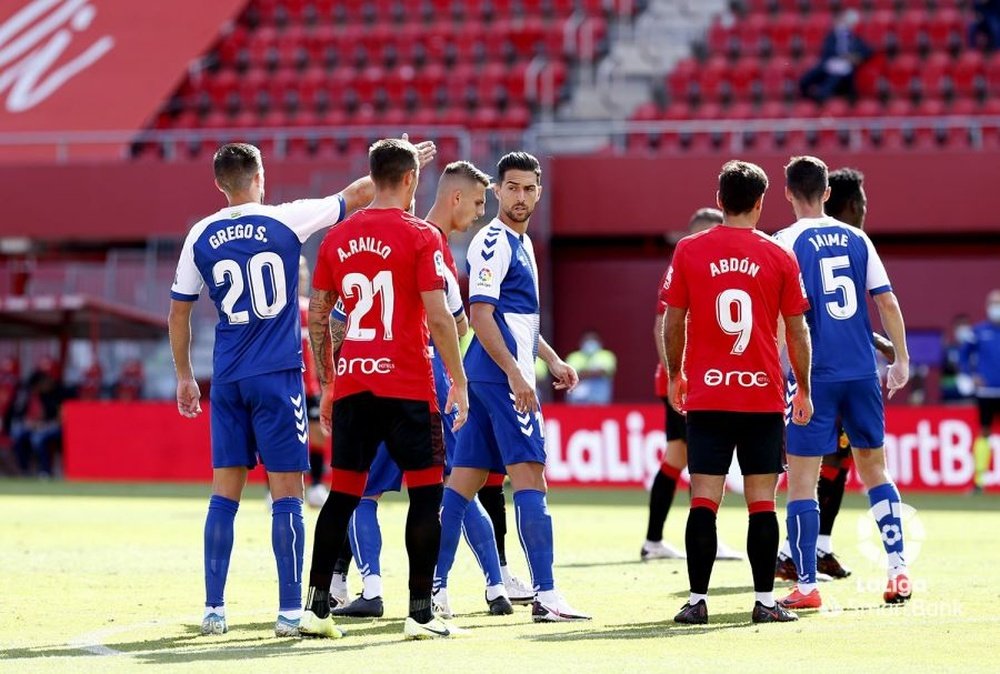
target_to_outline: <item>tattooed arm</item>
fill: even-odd
[[[335,351],[339,349],[343,339],[343,323],[340,323],[339,335],[340,339],[335,344],[332,337],[330,313],[335,305],[338,297],[337,292],[313,289],[310,300],[308,322],[309,333],[319,382],[324,389],[332,383],[334,374],[333,359]]]

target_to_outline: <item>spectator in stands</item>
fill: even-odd
[[[974,0],[972,4],[973,19],[969,27],[969,42],[971,47],[987,51],[992,51],[1000,47],[1000,0]]]
[[[987,319],[973,327],[973,339],[962,346],[961,355],[961,367],[963,372],[972,376],[976,387],[975,394],[979,411],[980,425],[980,436],[974,444],[975,469],[975,491],[981,491],[985,485],[985,480],[991,464],[991,449],[989,440],[994,420],[1000,416],[1000,289],[994,289],[987,295],[986,306]]]
[[[858,67],[873,55],[873,50],[853,31],[859,20],[858,11],[849,9],[840,14],[833,28],[824,40],[819,62],[801,78],[800,87],[803,96],[820,103],[834,96],[844,96],[853,100],[856,96],[854,77]]]
[[[974,333],[971,318],[966,314],[962,313],[955,316],[952,321],[952,331],[948,341],[945,346],[941,368],[941,399],[946,402],[968,400],[973,395],[975,388],[972,378],[961,371],[961,353],[964,346],[974,340]]]
[[[104,390],[103,381],[103,372],[99,363],[95,362],[85,370],[81,380],[76,390],[76,398],[82,400],[97,400],[103,397]]]
[[[20,365],[17,359],[9,355],[0,360],[0,475],[8,475],[15,472],[11,453],[12,445],[10,435],[10,414],[20,381]]]
[[[114,386],[114,399],[122,401],[133,401],[141,399],[144,385],[144,376],[142,363],[138,360],[130,360],[125,362],[118,380]]]
[[[612,401],[613,380],[617,365],[617,358],[611,351],[604,349],[600,337],[596,331],[587,331],[582,335],[579,349],[568,355],[567,361],[579,374],[579,385],[567,393],[567,402],[575,404],[606,404]]]
[[[11,441],[22,474],[32,474],[32,457],[34,457],[35,471],[39,477],[50,477],[53,472],[52,452],[61,440],[61,408],[64,397],[63,388],[59,381],[59,369],[55,362],[48,358],[42,358],[25,383],[18,391],[10,412]]]

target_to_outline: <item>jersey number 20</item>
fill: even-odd
[[[287,303],[286,283],[284,266],[280,256],[272,252],[263,252],[253,255],[246,263],[246,281],[243,268],[237,261],[230,259],[219,260],[212,268],[214,282],[217,287],[229,283],[229,288],[221,301],[222,309],[231,325],[249,324],[249,312],[245,310],[241,311],[234,311],[235,304],[243,294],[249,281],[251,304],[256,315],[262,319],[269,319],[278,315]],[[273,295],[269,298],[265,281],[265,276],[269,279]]]

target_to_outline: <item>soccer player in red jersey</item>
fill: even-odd
[[[359,211],[326,236],[319,250],[310,309],[310,333],[322,390],[321,423],[333,434],[332,491],[317,520],[307,601],[300,631],[307,636],[342,637],[330,616],[329,589],[335,562],[347,532],[348,523],[365,489],[368,470],[381,442],[405,474],[410,503],[406,526],[406,545],[410,561],[410,607],[403,631],[408,638],[448,637],[455,630],[431,614],[432,581],[439,543],[444,450],[429,349],[431,335],[453,382],[445,406],[457,409],[453,431],[464,425],[468,408],[467,384],[459,350],[455,321],[445,303],[442,240],[438,231],[409,212],[419,177],[418,149],[404,140],[386,139],[373,144],[369,154],[370,174],[375,186],[375,198],[370,207]],[[341,297],[347,317],[344,341],[336,361],[336,392],[332,386],[334,371],[328,315]]]
[[[655,475],[650,490],[647,535],[640,552],[640,560],[645,561],[660,559],[684,559],[683,552],[663,542],[663,528],[671,506],[680,474],[687,464],[687,434],[686,419],[672,407],[668,398],[668,381],[661,338],[666,307],[663,302],[658,301],[654,329],[654,338],[659,358],[654,377],[655,394],[663,401],[666,415],[666,445],[660,468]],[[692,215],[688,225],[688,233],[694,234],[723,222],[723,214],[715,208],[700,208]],[[716,558],[722,560],[743,560],[741,554],[719,541]]]
[[[773,591],[779,532],[774,506],[778,474],[783,471],[785,387],[777,343],[779,318],[784,318],[790,360],[800,385],[793,401],[793,423],[807,424],[813,412],[809,392],[811,348],[803,313],[809,308],[796,260],[791,252],[756,230],[768,181],[763,169],[747,162],[731,161],[724,165],[719,177],[718,204],[724,214],[723,224],[683,239],[677,246],[659,298],[667,304],[663,350],[666,356],[670,399],[675,408],[688,414],[688,464],[691,475],[692,499],[685,534],[690,598],[673,620],[686,624],[703,624],[708,622],[707,594],[717,546],[716,517],[734,449],[744,478],[745,497],[749,512],[747,550],[753,576],[756,599],[751,618],[754,623],[796,621],[797,616],[774,602]]]

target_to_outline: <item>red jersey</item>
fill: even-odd
[[[306,396],[317,397],[321,395],[321,388],[315,366],[308,327],[309,299],[299,296],[300,315],[302,330],[302,342],[303,376]]]
[[[666,398],[668,395],[668,388],[669,380],[666,370],[663,366],[658,357],[657,365],[655,370],[654,379],[654,387],[656,396],[660,398]],[[666,310],[666,305],[662,298],[657,300],[656,315],[661,316],[665,314]],[[660,287],[664,285],[666,278],[666,271],[661,279]]]
[[[429,349],[429,334],[424,306],[419,293],[444,289],[444,258],[439,231],[424,221],[399,209],[369,209],[357,212],[327,234],[320,247],[313,282],[313,288],[336,292],[342,299],[346,316],[345,339],[336,363],[336,385],[334,398],[338,399],[368,390],[380,397],[427,401],[437,410],[436,398]]]
[[[687,309],[687,335],[683,369],[688,379],[687,410],[755,412],[783,412],[785,408],[785,387],[777,346],[777,317],[802,314],[809,308],[798,265],[793,253],[759,231],[720,225],[683,239],[678,245],[660,293],[660,299],[671,307]]]

